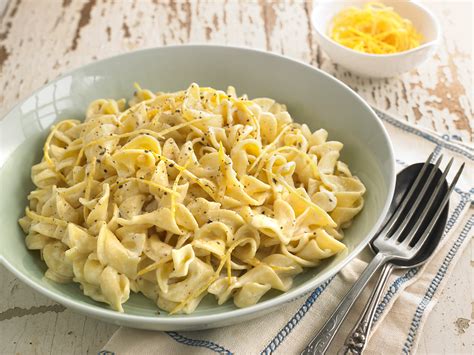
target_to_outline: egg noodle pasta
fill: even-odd
[[[121,312],[131,292],[140,293],[154,301],[159,308],[172,313],[192,313],[206,294],[216,298],[218,305],[231,299],[238,308],[255,304],[271,289],[287,292],[297,274],[344,250],[343,231],[363,207],[365,187],[338,158],[343,144],[329,140],[323,128],[313,132],[305,125],[294,123],[285,106],[267,98],[249,99],[245,96],[238,97],[233,86],[224,91],[192,84],[185,90],[168,93],[153,93],[138,86],[127,107],[126,100],[99,99],[89,104],[84,122],[73,120],[62,121],[53,127],[45,143],[43,160],[32,167],[32,180],[37,188],[28,195],[29,205],[19,222],[26,234],[25,242],[28,249],[39,250],[47,268],[45,276],[58,283],[77,282],[84,294]]]

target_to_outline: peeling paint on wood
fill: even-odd
[[[469,327],[470,325],[470,320],[465,318],[458,318],[454,323],[454,324],[456,328],[456,332],[459,334],[464,334]]]
[[[53,305],[46,305],[35,307],[31,307],[27,309],[18,307],[14,307],[5,311],[0,313],[0,321],[8,320],[17,317],[21,317],[29,315],[35,315],[50,312],[58,313],[67,310],[64,306],[57,304]]]
[[[0,32],[0,41],[4,40],[8,37],[9,31],[11,27],[11,22],[6,22],[6,27],[4,31],[2,32]]]
[[[6,49],[4,45],[0,46],[0,72],[1,72],[4,62],[8,59],[9,55],[9,53]]]
[[[107,26],[106,31],[107,35],[107,39],[110,43],[111,39],[111,27],[109,26]]]
[[[122,28],[124,37],[126,38],[130,38],[131,36],[129,28],[126,22],[124,21],[122,24]]]
[[[10,17],[14,17],[15,16],[19,6],[20,6],[21,2],[21,0],[16,0],[13,4],[12,8],[9,14]]]
[[[71,49],[72,51],[76,50],[78,41],[80,36],[81,29],[87,25],[88,23],[89,25],[92,9],[97,1],[95,0],[90,0],[84,4],[80,12],[79,22],[78,23],[75,34],[72,40]]]
[[[46,7],[42,1],[28,0],[11,0],[0,23],[0,41],[1,55],[0,88],[8,81],[10,90],[2,95],[0,102],[0,115],[6,112],[16,101],[17,96],[21,99],[44,82],[52,79],[62,72],[87,63],[94,58],[99,59],[116,54],[146,47],[194,42],[206,42],[222,44],[240,45],[269,50],[290,56],[321,68],[348,84],[374,106],[385,110],[413,124],[420,125],[468,144],[474,144],[472,90],[472,34],[465,31],[465,24],[469,23],[472,4],[468,2],[445,3],[441,2],[430,3],[431,8],[440,18],[444,32],[444,42],[437,54],[419,69],[396,78],[376,80],[359,77],[334,64],[319,47],[313,35],[310,17],[312,6],[311,1],[244,2],[240,3],[234,0],[224,2],[152,1],[133,1],[57,0]],[[20,76],[31,78],[19,92],[15,80],[19,80]],[[13,81],[11,75],[13,71],[19,75]],[[25,28],[26,20],[34,32]]]

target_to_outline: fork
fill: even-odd
[[[378,252],[368,265],[357,281],[348,292],[325,324],[302,352],[301,354],[324,354],[349,311],[371,278],[383,265],[392,260],[410,260],[420,251],[438,220],[464,168],[464,163],[459,168],[452,182],[444,195],[439,194],[454,160],[450,160],[440,178],[435,180],[436,173],[441,163],[443,156],[441,155],[432,169],[427,169],[434,154],[433,152],[424,164],[411,187],[393,215],[385,225],[378,235],[373,244],[377,248]],[[434,190],[427,191],[431,185],[435,185]],[[440,204],[436,205],[435,201],[441,199]],[[428,199],[424,206],[420,203]]]

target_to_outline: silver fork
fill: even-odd
[[[412,186],[395,212],[381,231],[374,243],[379,252],[375,256],[368,265],[357,281],[351,288],[328,320],[304,350],[301,354],[324,354],[352,306],[375,272],[387,262],[393,260],[408,260],[414,257],[423,246],[435,225],[449,199],[450,194],[454,188],[464,168],[464,162],[460,167],[446,193],[442,197],[440,204],[436,206],[435,202],[454,160],[450,160],[445,170],[439,179],[434,180],[442,159],[441,155],[434,167],[428,171],[428,167],[433,155],[432,153],[421,169]],[[428,186],[435,184],[434,191],[428,191]],[[421,201],[428,199],[424,206],[420,206]],[[413,239],[421,233],[417,241]],[[424,231],[419,228],[425,224]]]

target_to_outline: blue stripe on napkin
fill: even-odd
[[[423,298],[419,304],[414,315],[404,346],[402,350],[404,354],[409,354],[415,339],[423,316],[426,309],[436,292],[441,282],[445,276],[453,259],[470,231],[474,224],[474,215],[472,215],[464,227],[460,235],[444,259],[442,264],[434,278],[430,284]]]
[[[192,339],[184,336],[176,332],[164,332],[168,335],[174,340],[179,343],[190,346],[206,348],[217,353],[222,354],[226,354],[231,355],[233,353],[222,346],[215,343],[211,341],[206,340],[202,340]]]
[[[307,313],[314,303],[319,297],[335,277],[332,278],[323,283],[322,285],[315,289],[305,302],[300,308],[287,323],[277,334],[261,353],[262,354],[271,354],[285,339],[299,322]]]
[[[377,307],[376,311],[374,315],[374,323],[377,322],[387,306],[399,290],[403,284],[413,278],[418,272],[420,268],[419,267],[415,267],[410,269],[403,275],[397,278],[388,289]],[[456,207],[448,220],[444,234],[445,235],[450,231],[455,224],[459,217],[460,213],[466,205],[470,200],[470,194],[462,193],[462,198],[460,202]]]

